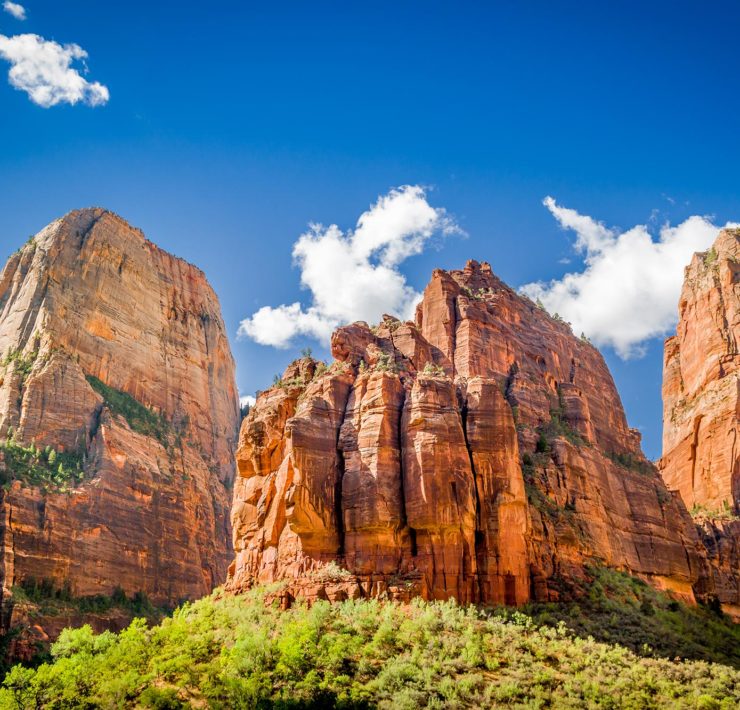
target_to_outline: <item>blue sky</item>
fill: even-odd
[[[470,257],[489,261],[498,275],[515,286],[583,270],[582,255],[574,252],[575,233],[564,231],[541,202],[545,196],[609,226],[679,224],[692,215],[710,215],[715,225],[740,219],[738,102],[740,9],[736,2],[607,3],[531,2],[253,3],[47,2],[24,0],[26,21],[0,12],[0,38],[32,33],[63,44],[78,43],[88,54],[86,80],[101,82],[110,92],[109,102],[93,108],[81,103],[42,108],[7,82],[8,61],[0,63],[0,245],[8,253],[51,220],[74,208],[98,204],[116,211],[162,246],[203,268],[220,297],[238,365],[238,385],[244,394],[264,387],[306,343],[323,356],[322,347],[299,338],[290,349],[280,350],[235,337],[240,321],[261,307],[310,300],[290,262],[293,245],[310,221],[352,228],[360,214],[393,187],[409,184],[428,186],[426,198],[433,207],[445,208],[467,235],[441,238],[399,266],[411,288],[422,289],[433,267],[457,268]],[[645,356],[624,361],[608,346],[603,348],[622,395],[631,425],[642,428],[647,455],[660,455],[661,338],[644,343]]]

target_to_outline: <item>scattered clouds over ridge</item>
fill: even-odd
[[[104,105],[109,99],[109,91],[107,87],[98,82],[88,82],[72,63],[81,62],[83,74],[88,70],[84,62],[88,55],[86,51],[76,44],[61,45],[54,41],[49,41],[35,34],[23,34],[10,37],[0,34],[0,58],[10,62],[9,81],[12,86],[27,93],[32,102],[42,107],[47,108],[64,103],[73,105],[81,102],[90,106]]]
[[[25,7],[20,4],[13,2],[10,0],[5,0],[3,4],[3,8],[5,12],[11,15],[16,19],[21,21],[26,19],[26,11]]]
[[[584,267],[582,271],[565,274],[561,279],[527,284],[520,290],[533,299],[539,299],[551,314],[557,312],[572,325],[577,334],[584,332],[599,346],[612,346],[622,359],[643,356],[646,342],[652,338],[664,336],[676,326],[677,309],[685,266],[689,263],[694,252],[708,250],[720,229],[706,217],[692,216],[675,227],[665,224],[659,229],[657,242],[644,224],[621,232],[576,211],[562,206],[549,196],[542,202],[563,228],[575,232],[574,250],[583,256]]]
[[[293,246],[293,258],[301,273],[301,285],[311,292],[312,303],[306,308],[299,302],[272,307],[264,306],[240,324],[239,333],[261,344],[282,348],[288,347],[295,336],[306,336],[328,343],[332,332],[338,325],[359,320],[376,323],[385,312],[404,318],[410,318],[421,295],[408,285],[398,267],[406,258],[420,253],[435,234],[463,233],[443,209],[433,207],[428,203],[425,189],[419,186],[407,185],[391,190],[360,216],[354,230],[343,231],[336,225],[312,224]]]

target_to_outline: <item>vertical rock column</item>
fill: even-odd
[[[425,588],[422,592],[430,598],[443,599],[454,597],[463,602],[478,599],[475,550],[476,506],[475,484],[453,382],[446,377],[419,374],[404,405],[402,420],[403,482],[407,523],[410,529],[416,566],[424,575]]]
[[[360,375],[356,381],[348,403],[346,417],[340,433],[340,448],[344,457],[344,473],[342,481],[342,508],[346,567],[358,575],[393,574],[399,571],[403,558],[409,558],[411,550],[408,532],[405,528],[403,484],[401,477],[400,420],[404,399],[404,387],[398,375],[380,371]]]
[[[493,603],[520,604],[530,599],[529,580],[529,567],[526,540],[529,526],[525,488],[519,460],[519,452],[516,428],[511,409],[501,393],[495,380],[476,377],[468,382],[465,420],[466,436],[477,489],[479,519],[478,523],[479,537],[477,553],[481,598]]]

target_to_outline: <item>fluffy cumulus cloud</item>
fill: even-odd
[[[425,190],[419,186],[403,186],[387,193],[360,216],[354,230],[343,231],[335,225],[314,225],[294,244],[293,257],[301,273],[301,285],[311,293],[311,303],[306,308],[299,302],[272,307],[266,305],[241,323],[239,332],[261,344],[286,348],[297,335],[307,336],[328,343],[333,329],[338,325],[359,320],[375,323],[385,312],[409,319],[420,296],[408,283],[398,267],[407,258],[421,252],[435,234],[447,234],[461,231],[443,209],[433,207],[428,203]]]
[[[47,108],[62,103],[75,104],[81,102],[91,106],[104,105],[109,99],[109,89],[98,82],[89,82],[73,64],[77,62],[82,62],[82,70],[86,71],[84,61],[88,53],[76,44],[61,45],[56,42],[47,40],[35,34],[23,34],[9,37],[0,34],[0,57],[10,63],[9,80],[12,86],[27,93],[31,100],[38,105]]]
[[[26,20],[26,9],[20,4],[13,2],[10,0],[4,0],[3,7],[4,11],[11,15],[15,18],[19,20]]]
[[[583,257],[583,270],[566,274],[562,279],[525,285],[521,290],[532,299],[539,299],[550,313],[558,313],[572,324],[575,333],[585,332],[598,346],[612,346],[623,359],[642,355],[647,340],[666,334],[676,326],[677,308],[685,268],[694,252],[708,250],[720,229],[704,217],[694,215],[677,226],[664,225],[654,237],[643,224],[621,232],[576,211],[557,204],[553,198],[546,197],[544,204],[563,228],[574,232],[577,237],[573,249]]]

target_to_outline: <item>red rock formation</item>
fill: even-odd
[[[668,493],[657,471],[641,454],[638,433],[629,429],[613,382],[599,351],[573,335],[568,325],[555,319],[496,279],[487,264],[469,263],[463,271],[435,271],[417,311],[416,323],[402,323],[388,316],[376,329],[359,322],[336,330],[331,342],[336,363],[323,371],[307,359],[286,370],[282,383],[262,394],[242,427],[237,457],[238,472],[232,516],[237,556],[230,569],[228,588],[237,592],[260,582],[286,580],[287,594],[338,598],[361,595],[412,596],[519,603],[531,598],[554,599],[590,564],[604,564],[637,574],[690,599],[702,566],[697,534],[680,500]]]
[[[73,595],[110,594],[118,586],[130,595],[142,591],[157,605],[201,596],[223,581],[231,555],[228,511],[238,413],[233,364],[217,298],[200,270],[164,252],[112,213],[96,209],[76,211],[46,227],[11,258],[0,276],[0,444],[2,474],[7,481],[0,506],[1,582],[6,607],[15,586],[30,578],[51,580],[55,586],[69,585]],[[53,456],[38,455],[42,468],[54,475],[57,460],[71,454],[83,464],[82,480],[35,480],[9,449],[8,439],[21,447],[54,448]],[[109,387],[109,395],[136,409],[149,423],[133,423],[105,401],[96,378]]]
[[[665,342],[663,397],[664,407],[663,457],[660,466],[668,486],[679,490],[688,507],[699,506],[711,511],[733,510],[740,513],[740,439],[738,429],[740,410],[740,355],[738,351],[740,332],[740,229],[721,231],[711,251],[695,255],[687,268],[679,305],[679,322],[676,335]]]
[[[726,229],[721,232],[710,250],[695,255],[687,268],[679,304],[679,321],[676,335],[665,340],[663,398],[664,403],[663,456],[659,465],[667,486],[679,492],[687,507],[692,508],[709,561],[707,594],[718,598],[726,611],[740,619],[740,405],[740,355],[738,351],[740,332],[740,229]]]

